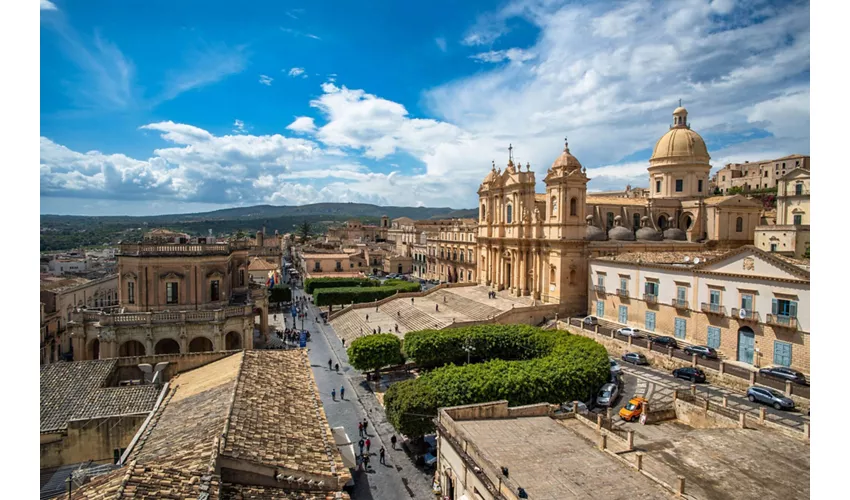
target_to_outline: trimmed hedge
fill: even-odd
[[[382,299],[396,294],[396,292],[415,292],[420,291],[420,284],[414,283],[404,281],[400,281],[389,286],[367,287],[357,287],[317,289],[313,295],[316,306],[345,305],[356,303],[369,302]]]
[[[420,366],[441,366],[415,379],[393,384],[385,394],[384,402],[388,419],[399,432],[413,438],[434,431],[433,419],[437,414],[437,408],[494,401],[505,399],[513,406],[546,402],[554,404],[574,400],[585,400],[609,378],[610,369],[607,351],[603,346],[588,338],[559,331],[549,331],[525,325],[494,325],[407,333],[404,344],[405,353]],[[453,364],[459,358],[465,361],[467,352],[458,349],[468,340],[476,348],[475,357],[490,361],[460,366]],[[492,359],[503,355],[508,359]]]
[[[286,285],[282,284],[278,284],[273,286],[270,290],[269,302],[288,302],[292,300],[292,292],[290,288]]]
[[[390,333],[368,335],[355,339],[347,350],[350,364],[356,369],[363,371],[376,371],[383,367],[402,364],[405,359],[401,350],[401,340],[396,336]]]
[[[331,277],[324,277],[322,278],[310,278],[305,281],[304,286],[306,294],[313,294],[314,289],[327,288],[358,287],[371,287],[378,286],[380,282],[366,278],[353,278]]]

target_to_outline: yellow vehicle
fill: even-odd
[[[649,402],[644,397],[633,397],[619,412],[619,416],[626,421],[635,421],[642,415],[645,404]]]

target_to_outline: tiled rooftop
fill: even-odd
[[[586,203],[590,205],[602,205],[625,206],[646,206],[649,200],[642,198],[622,198],[614,196],[595,196],[591,193],[588,193],[586,199]]]
[[[677,265],[685,267],[690,267],[694,265],[694,259],[697,258],[702,262],[723,255],[724,252],[710,251],[696,251],[692,252],[632,252],[609,256],[601,256],[596,259],[616,262],[654,264],[662,264]],[[685,257],[690,259],[685,263]]]
[[[43,280],[41,283],[40,290],[45,291],[59,292],[63,290],[88,283],[90,280],[85,278],[77,277],[66,278],[55,280]]]
[[[258,486],[248,486],[225,483],[222,485],[221,500],[334,500],[349,500],[350,496],[346,493],[334,493],[310,491],[291,491],[279,488]]]

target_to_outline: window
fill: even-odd
[[[719,306],[720,304],[720,298],[721,300],[720,291],[718,290],[709,290],[710,296],[710,304],[713,306]]]
[[[473,254],[472,250],[468,250],[468,262],[470,262],[470,264],[473,260]]]
[[[508,203],[506,211],[507,212],[506,217],[506,222],[509,224],[513,223],[512,222],[512,205]]]
[[[321,271],[321,265],[319,261],[316,261],[314,264],[314,271],[319,272],[317,271]]]
[[[796,318],[797,312],[797,302],[792,300],[780,299],[772,299],[772,312],[774,315],[781,316]]]
[[[468,271],[468,281],[471,281],[472,279],[472,271]]]
[[[166,285],[166,304],[178,304],[178,282],[167,282]]]
[[[240,269],[239,272],[239,285],[244,287],[245,281],[244,269]]]
[[[725,175],[721,177],[721,181],[725,182]]]
[[[764,174],[765,179],[767,176],[768,178],[769,171],[765,171]]]
[[[773,243],[771,243],[770,246],[770,252],[776,252],[777,250],[777,244]]]
[[[558,207],[557,198],[552,196],[551,201],[551,214],[553,217],[557,215],[557,211]]]
[[[774,343],[774,356],[773,363],[778,366],[790,367],[792,355],[792,345],[789,343],[776,340]]]
[[[571,198],[570,203],[570,215],[573,216],[577,215],[577,202],[576,198]]]
[[[606,230],[609,230],[613,227],[614,223],[614,213],[612,212],[608,212],[606,218]]]
[[[666,229],[667,225],[667,217],[663,215],[660,215],[658,219],[658,225],[659,229],[663,230]]]
[[[354,264],[352,261],[350,264],[350,268],[354,268]]]
[[[628,288],[628,279],[626,278],[620,278],[620,290],[626,291]]]
[[[628,321],[628,307],[623,305],[620,305],[618,311],[618,321],[623,324],[626,324]]]
[[[746,310],[744,311],[752,312],[753,308],[753,294],[741,294],[741,309]]]
[[[742,217],[738,217],[736,220],[736,232],[742,232],[743,230],[743,219]]]
[[[597,285],[600,287],[604,288],[605,275],[598,275],[597,278]]]
[[[128,294],[127,298],[129,304],[134,304],[135,302],[135,283],[131,281],[127,283],[128,290]]]
[[[686,335],[687,323],[684,318],[675,318],[674,329],[674,337],[681,339],[685,339]]]
[[[661,180],[656,180],[656,192],[659,193],[661,192]]]
[[[682,192],[683,190],[683,180],[681,179],[676,179],[675,182],[675,191],[678,192]]]
[[[596,313],[597,317],[602,318],[604,317],[604,302],[600,300],[598,301],[597,302]]]
[[[220,300],[219,281],[217,280],[212,280],[210,283],[210,301],[216,301]]]
[[[481,220],[485,220],[486,218],[486,206],[482,204],[481,207]]]
[[[656,313],[648,310],[645,314],[645,329],[651,332],[655,331],[656,317]]]
[[[658,295],[658,291],[659,287],[658,283],[654,282],[647,281],[645,284],[645,294],[650,295],[657,297]]]
[[[465,252],[461,251],[460,252],[459,258],[460,262],[464,262],[464,253]]]
[[[798,195],[802,195],[803,193],[803,184],[801,183],[797,183],[795,186],[795,194]]]
[[[793,217],[793,224],[796,225],[801,225],[802,223],[802,215],[800,214],[795,214]]]
[[[784,161],[782,164],[782,168],[784,169],[786,168],[786,164]]]
[[[707,336],[707,346],[715,349],[719,349],[720,345],[720,341],[721,331],[719,327],[709,326]]]
[[[704,180],[700,179],[698,181],[698,192],[702,192],[703,190],[703,181]]]
[[[677,289],[677,300],[681,303],[683,303],[687,301],[687,287],[682,286],[678,286]]]

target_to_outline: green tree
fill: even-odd
[[[401,340],[393,334],[386,333],[384,334],[375,334],[357,338],[347,350],[350,364],[355,368],[362,371],[373,371],[377,374],[381,367],[403,364],[405,360],[401,350]]]
[[[303,241],[307,241],[313,228],[309,222],[310,221],[304,220],[298,227],[298,233],[301,237]]]
[[[277,284],[272,287],[269,300],[271,302],[288,302],[292,300],[292,293],[290,288],[286,285],[281,284]]]

